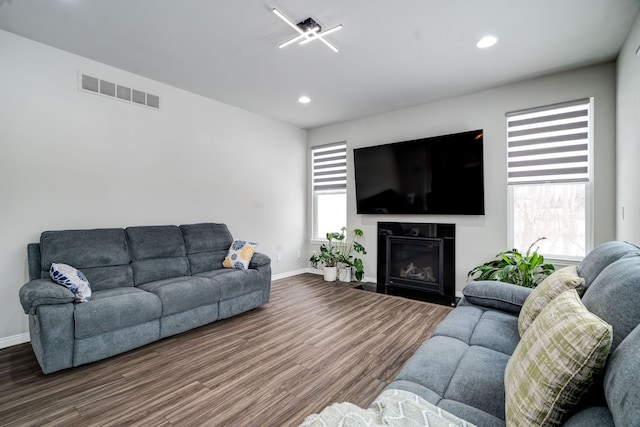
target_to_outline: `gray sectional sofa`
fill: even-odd
[[[443,409],[478,426],[505,426],[505,368],[520,339],[518,328],[518,313],[531,290],[499,282],[476,282],[468,285],[463,292],[464,296],[458,305],[403,367],[395,379],[386,389],[397,389],[412,392]],[[610,242],[599,246],[589,253],[578,267],[578,275],[584,279],[586,290],[581,300],[588,309],[613,327],[613,342],[604,373],[571,412],[563,425],[573,427],[640,426],[640,302],[640,248],[626,242]]]
[[[259,307],[269,301],[271,281],[270,259],[264,254],[254,252],[247,270],[223,268],[222,263],[233,241],[232,235],[225,224],[205,223],[177,226],[154,226],[85,230],[45,231],[41,235],[40,242],[28,245],[29,282],[20,288],[19,297],[25,313],[29,315],[29,328],[32,347],[44,374],[103,359],[191,329]],[[49,279],[49,269],[52,263],[69,264],[84,273],[91,285],[92,296],[89,302],[75,303],[73,292]]]

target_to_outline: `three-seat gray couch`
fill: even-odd
[[[386,389],[398,389],[415,393],[427,401],[477,426],[505,426],[505,367],[520,340],[518,329],[518,315],[531,289],[498,282],[474,282],[463,290],[464,297],[458,305],[438,326],[428,341],[421,346]],[[588,310],[613,327],[613,343],[603,376],[599,378],[569,415],[563,425],[573,427],[640,426],[640,319],[640,247],[624,242],[610,242],[599,246],[589,253],[578,267],[578,275],[584,279],[586,289],[582,301]]]
[[[234,239],[225,224],[204,223],[178,226],[146,226],[108,229],[47,231],[41,234],[40,242],[28,245],[29,282],[20,288],[19,297],[25,313],[29,315],[29,329],[32,347],[43,372],[48,373],[100,360],[194,328],[256,308],[269,301],[271,281],[270,259],[264,254],[254,252],[247,270],[223,268],[222,263]],[[89,302],[75,303],[73,292],[51,280],[49,270],[52,263],[68,264],[83,272],[91,285],[92,297]]]

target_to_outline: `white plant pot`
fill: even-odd
[[[337,267],[330,267],[324,266],[323,270],[324,274],[324,280],[329,282],[333,282],[336,281],[337,273]]]
[[[338,275],[338,280],[341,282],[351,282],[352,270],[350,266],[342,266],[339,268]]]

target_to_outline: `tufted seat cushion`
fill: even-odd
[[[505,426],[504,370],[509,359],[520,339],[518,331],[518,318],[516,314],[495,311],[476,306],[464,301],[440,323],[429,340],[413,355],[387,389],[399,389],[413,392],[430,402],[474,424],[492,426]]]

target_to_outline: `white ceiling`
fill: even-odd
[[[0,0],[0,28],[79,55],[306,129],[474,92],[511,82],[615,59],[639,9],[637,0],[205,0]],[[275,7],[296,22],[311,17],[326,29],[342,23],[343,29],[326,37],[341,51],[336,54],[317,41],[301,46],[294,44],[279,50],[277,45],[293,36],[295,32],[270,11]],[[497,35],[501,41],[495,46],[485,50],[476,49],[475,42],[485,34]],[[312,98],[311,104],[302,105],[296,101],[303,93]]]

